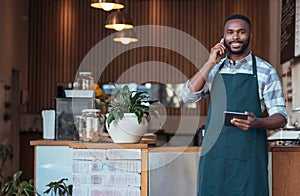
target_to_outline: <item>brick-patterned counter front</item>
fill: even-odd
[[[80,196],[84,195],[95,196],[113,195],[128,196],[142,196],[147,195],[148,188],[148,175],[147,171],[148,161],[148,144],[125,144],[103,143],[91,143],[71,142],[68,147],[73,148],[73,180],[74,196]]]
[[[99,196],[110,195],[118,195],[139,196],[141,193],[142,151],[141,149],[73,149],[73,177],[74,195],[82,196],[83,195]]]

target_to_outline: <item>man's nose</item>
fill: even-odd
[[[233,35],[233,39],[238,39],[239,37],[239,33],[237,32],[236,31]]]

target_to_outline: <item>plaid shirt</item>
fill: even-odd
[[[272,115],[278,113],[283,115],[287,119],[286,107],[280,79],[277,73],[275,68],[265,61],[256,56],[257,66],[257,75],[258,79],[259,93],[260,102],[262,113],[266,108],[269,115]],[[212,84],[214,77],[222,63],[225,61],[225,65],[220,71],[220,73],[233,74],[240,73],[249,74],[253,74],[252,63],[252,58],[251,53],[248,56],[242,59],[235,62],[235,64],[229,59],[227,57],[223,59],[217,64],[213,68],[207,77],[206,82],[204,86],[200,91],[196,92],[191,92],[188,87],[189,80],[186,82],[183,88],[182,98],[184,102],[188,103],[192,103],[204,98],[209,95]]]

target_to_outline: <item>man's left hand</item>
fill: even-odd
[[[248,130],[252,128],[256,128],[258,121],[258,119],[253,113],[249,112],[245,112],[248,116],[249,117],[245,120],[243,119],[235,118],[231,119],[231,123],[237,127],[241,129],[246,131],[247,130]]]

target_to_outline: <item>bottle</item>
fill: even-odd
[[[101,114],[99,109],[84,109],[83,111],[82,109],[83,128],[83,129],[80,140],[84,142],[100,142],[101,136],[103,134],[104,126],[104,116]]]
[[[77,88],[77,90],[93,90],[94,88],[94,79],[91,72],[79,72],[79,74],[76,80]]]
[[[75,116],[75,123],[76,129],[78,133],[80,139],[81,141],[83,130],[83,126],[84,124],[83,117],[82,115],[79,115]]]

